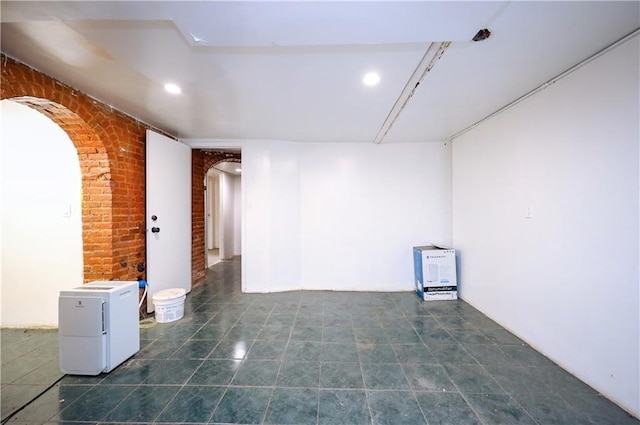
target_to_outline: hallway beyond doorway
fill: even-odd
[[[216,249],[212,249],[208,250],[208,259],[207,264],[208,268],[213,266],[219,262],[221,261],[219,250],[218,248],[214,248]]]

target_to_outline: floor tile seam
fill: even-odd
[[[128,398],[135,390],[139,385],[137,386],[132,386],[133,388],[126,394],[121,398],[119,402],[112,407],[103,417],[95,421],[97,423],[103,422],[107,422],[106,418],[122,404],[126,398]],[[53,419],[56,416],[64,412],[70,406],[66,406],[65,408],[55,414],[49,419]],[[81,397],[77,397],[79,398],[75,400],[69,405],[72,406],[79,401]],[[83,394],[84,397],[88,392],[88,391]]]
[[[171,399],[167,401],[163,408],[160,411],[151,421],[152,423],[156,423],[156,420],[160,418],[163,413],[168,409],[171,404],[186,386],[186,382],[192,377],[195,372],[195,370],[190,377],[183,384],[179,386],[179,388],[171,398]]]
[[[456,390],[456,392],[460,395],[467,405],[478,419],[481,423],[483,425],[494,425],[486,422],[479,413],[469,401],[467,397],[461,392],[459,387],[458,386],[455,381],[452,380],[444,365],[442,365],[442,367],[448,379],[449,379]]]
[[[369,415],[370,420],[373,422],[373,418],[374,418],[370,400],[369,399],[369,395],[366,388],[364,390],[365,392],[365,401],[367,406],[367,410]],[[359,365],[360,363],[360,372],[363,380],[363,384],[366,387],[366,382],[364,382],[364,373],[363,364],[360,360]],[[360,352],[358,350],[358,356],[360,356]]]
[[[485,392],[477,393],[466,393],[460,392],[460,396],[464,399],[467,404],[476,415],[483,424],[484,425],[494,425],[490,423],[487,423],[477,411],[469,400],[468,395],[480,395],[497,394],[495,393],[489,393]],[[541,424],[508,392],[503,393],[498,395],[505,395],[516,404],[518,408],[519,408],[532,420],[534,424],[539,425],[544,425],[546,424]]]
[[[272,401],[275,390],[275,388],[273,387],[271,387],[271,391],[269,395],[269,398],[265,407],[260,424],[261,424],[265,423],[269,409],[271,405],[271,401]]]

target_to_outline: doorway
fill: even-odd
[[[2,247],[2,311],[0,325],[4,327],[58,327],[57,303],[59,291],[83,285],[82,196],[82,176],[77,150],[67,133],[49,118],[30,107],[8,100],[3,100],[0,104],[2,112]]]
[[[215,164],[207,170],[205,178],[205,255],[207,268],[222,260],[230,259],[241,254],[241,164],[237,158],[232,161],[223,161]]]

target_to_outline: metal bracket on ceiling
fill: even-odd
[[[374,143],[380,144],[389,131],[396,120],[426,76],[431,70],[452,42],[435,42],[431,43],[425,54],[410,77],[398,98],[393,106],[374,139]]]

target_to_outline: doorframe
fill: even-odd
[[[179,141],[189,146],[194,150],[205,151],[227,151],[237,153],[241,159],[244,145],[243,141],[234,141],[215,139],[188,139],[178,138]],[[246,204],[245,193],[245,179],[241,177],[240,186],[241,194],[240,205],[240,215],[241,223],[240,230],[241,234],[240,237],[241,245],[240,254],[242,258],[246,258],[246,249],[245,208]],[[241,261],[241,288],[243,292],[246,287],[246,261]],[[201,171],[205,176],[209,167]],[[206,249],[207,245],[205,240],[205,249],[203,254],[207,255]],[[243,176],[247,170],[243,165]],[[202,236],[206,237],[206,233]]]

